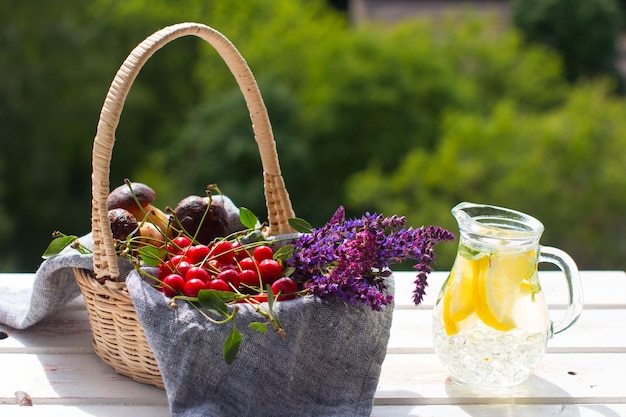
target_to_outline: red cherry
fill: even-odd
[[[191,245],[192,242],[191,239],[186,236],[178,236],[172,241],[175,245],[182,249],[187,247]]]
[[[238,288],[240,284],[239,272],[237,270],[233,269],[228,269],[221,271],[216,277],[216,279],[219,279],[231,284],[236,288]]]
[[[184,260],[176,264],[176,271],[182,276],[186,279],[186,276],[189,270],[192,266],[188,261]]]
[[[287,300],[295,298],[295,293],[298,291],[297,284],[292,278],[287,277],[283,277],[275,281],[271,286],[272,292],[275,294],[280,294],[277,299],[280,300]]]
[[[259,303],[263,302],[267,302],[268,298],[267,299],[267,294],[263,292],[255,295],[252,298],[252,300]]]
[[[185,236],[179,236],[171,241],[167,246],[168,252],[174,255],[178,255],[182,253],[184,249],[191,245],[191,240]]]
[[[169,261],[159,264],[158,268],[159,270],[157,278],[161,280],[162,280],[167,276],[175,272],[175,269],[171,262],[172,261]]]
[[[199,279],[205,282],[209,281],[210,277],[210,275],[208,271],[200,267],[191,266],[185,275],[185,280],[188,281],[192,279]]]
[[[246,300],[250,301],[250,302],[259,304],[263,302],[267,302],[267,294],[264,292],[260,293],[257,293],[246,299],[241,299],[236,302],[239,303],[243,303],[247,302]]]
[[[254,259],[250,257],[246,257],[246,258],[240,260],[238,264],[241,270],[251,270],[256,271],[257,269],[257,264]]]
[[[238,261],[247,257],[250,256],[247,250],[242,246],[240,242],[237,241],[232,244],[233,248],[233,252],[235,257],[235,260]]]
[[[221,268],[221,266],[217,260],[213,259],[210,260],[203,264],[203,267],[208,270],[211,274],[215,275],[219,273]]]
[[[182,261],[188,261],[187,257],[183,254],[179,254],[172,257],[171,261],[173,265],[176,265]]]
[[[188,259],[191,264],[198,265],[202,263],[208,256],[210,251],[209,247],[205,245],[196,245],[190,246],[187,250],[186,255]]]
[[[221,240],[214,244],[211,249],[211,256],[218,260],[219,262],[224,264],[229,263],[234,263],[235,259],[233,248],[233,244],[230,242],[225,240]]]
[[[219,267],[220,270],[222,271],[232,269],[238,272],[240,269],[236,264],[232,263],[224,264],[218,263]]]
[[[270,247],[265,245],[261,245],[254,248],[253,253],[253,257],[256,261],[260,263],[262,261],[266,259],[272,259],[273,257],[273,251]]]
[[[174,239],[173,239],[172,243],[176,246],[181,249],[181,250],[186,248],[191,245],[191,241],[188,237],[184,236],[179,236]]]
[[[178,273],[184,277],[186,272],[191,266],[184,255],[176,255],[170,260],[163,263],[159,265],[159,274],[158,278],[162,280],[166,276],[172,273]]]
[[[162,279],[162,283],[163,281],[162,291],[165,295],[169,297],[173,297],[178,294],[182,291],[185,284],[184,278],[178,274],[171,274]]]
[[[207,284],[207,288],[209,289],[221,291],[232,291],[232,290],[228,283],[225,281],[221,279],[216,279],[209,281]]]
[[[189,297],[197,297],[199,291],[207,288],[207,284],[203,281],[199,279],[192,279],[185,282],[183,290],[182,289],[183,294]]]
[[[259,278],[257,273],[255,270],[251,270],[247,269],[248,270],[242,270],[239,274],[240,285],[243,285],[251,287],[259,286]]]
[[[282,277],[282,266],[279,262],[272,259],[266,259],[261,261],[258,266],[262,279],[265,284],[271,284],[277,280]]]

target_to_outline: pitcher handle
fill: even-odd
[[[541,246],[539,256],[539,262],[544,262],[554,264],[564,273],[567,280],[569,292],[569,305],[565,313],[561,319],[555,323],[552,323],[552,327],[551,336],[560,333],[573,325],[579,317],[583,308],[583,304],[582,285],[578,269],[573,259],[567,253],[562,250],[552,247]]]

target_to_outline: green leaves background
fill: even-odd
[[[543,242],[569,251],[582,268],[625,269],[626,145],[626,108],[622,97],[614,94],[614,80],[597,78],[568,83],[560,57],[545,47],[526,44],[514,27],[484,16],[442,17],[439,21],[413,20],[393,25],[370,24],[356,27],[322,1],[256,0],[235,3],[224,0],[145,1],[73,0],[15,2],[0,0],[0,246],[0,271],[34,271],[54,229],[80,235],[89,232],[91,148],[100,109],[111,80],[130,50],[147,36],[165,25],[194,20],[218,28],[240,49],[257,78],[273,124],[283,174],[297,215],[315,225],[323,224],[342,203],[351,217],[369,211],[406,215],[412,225],[439,224],[451,230],[457,229],[449,209],[462,200],[504,205],[539,217],[547,227]],[[137,79],[124,108],[112,160],[111,186],[122,184],[124,178],[149,183],[157,190],[157,206],[171,206],[213,182],[237,203],[264,217],[261,165],[246,109],[233,78],[214,51],[197,38],[176,40],[152,57]],[[448,268],[453,245],[441,245],[438,268]]]

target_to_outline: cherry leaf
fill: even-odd
[[[253,212],[248,209],[244,207],[240,207],[239,209],[240,215],[240,220],[243,225],[248,229],[252,229],[256,228],[258,222],[258,218],[253,214]]]
[[[248,324],[248,328],[257,332],[262,333],[266,333],[267,331],[267,327],[268,323],[254,322],[252,322]]]
[[[267,300],[269,309],[272,310],[275,302],[275,297],[271,287],[271,285],[267,284],[269,285],[266,285]]]
[[[224,345],[224,349],[223,354],[225,362],[229,365],[234,361],[237,355],[240,346],[242,341],[242,336],[233,323],[233,328],[226,341]]]
[[[281,262],[293,256],[294,252],[294,247],[291,243],[281,247],[274,253],[273,258],[275,260]]]
[[[223,298],[217,293],[222,291],[208,290],[201,290],[198,294],[198,301],[201,306],[206,309],[210,312],[216,315],[221,316],[228,316],[228,310],[225,302]]]
[[[206,289],[207,290],[201,290],[200,292],[204,291],[213,293],[213,294],[221,299],[226,303],[228,303],[236,300],[240,298],[237,294],[231,291],[214,290],[210,290]],[[197,295],[200,296],[200,293]]]
[[[48,259],[53,257],[57,255],[64,249],[68,246],[72,244],[78,238],[75,236],[70,236],[63,236],[55,238],[51,241],[49,245],[44,252],[42,256],[43,259]]]
[[[288,221],[289,225],[298,232],[305,233],[311,233],[313,229],[313,228],[310,223],[303,219],[299,218],[289,218]]]
[[[149,266],[157,266],[162,263],[166,253],[165,249],[161,248],[154,247],[154,246],[147,245],[139,248],[138,252],[140,255],[142,261]]]

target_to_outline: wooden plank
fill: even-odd
[[[538,405],[508,404],[504,405],[463,405],[457,406],[435,405],[409,406],[375,406],[370,417],[485,417],[504,416],[527,417],[553,416],[566,417],[615,417],[626,416],[626,404],[594,404],[574,405],[570,404]]]
[[[626,273],[622,271],[580,271],[584,298],[586,308],[626,308]],[[565,305],[567,301],[567,284],[560,271],[540,271],[540,280],[548,303],[552,306],[556,307]],[[404,271],[394,272],[396,292],[395,300],[398,308],[414,308],[411,297],[413,289],[413,282],[416,273]],[[425,298],[419,308],[429,309],[434,305],[439,291],[449,272],[435,271],[430,276],[428,280],[429,284]]]
[[[9,337],[0,341],[0,353],[85,353],[92,352],[91,335],[86,316],[86,311],[81,308],[66,308],[54,316],[26,330],[6,330]],[[586,349],[590,351],[617,351],[626,349],[626,341],[623,330],[623,325],[626,321],[626,310],[600,309],[586,309],[574,326],[551,340],[548,347],[553,351],[566,351]],[[417,309],[395,309],[389,348],[390,353],[415,353],[423,351],[432,352],[431,310]],[[556,318],[563,310],[552,310]]]
[[[31,289],[35,278],[35,273],[0,273],[0,287],[13,288],[17,290],[24,289]]]
[[[0,355],[0,367],[4,376],[0,379],[0,404],[15,404],[15,391],[22,391],[28,393],[34,402],[43,403],[86,404],[98,404],[163,405],[167,404],[165,391],[149,385],[138,383],[129,378],[116,373],[112,368],[105,364],[95,354],[17,354],[8,353]]]
[[[170,417],[171,415],[167,406],[149,406],[119,405],[115,406],[109,405],[83,405],[72,407],[61,405],[43,405],[34,403],[32,407],[22,407],[15,405],[8,405],[0,406],[0,415],[9,417],[91,417],[95,416],[102,417],[125,417],[129,416],[138,417]]]
[[[577,322],[570,328],[552,338],[548,343],[548,349],[552,352],[621,352],[626,353],[626,334],[623,329],[626,322],[626,309],[589,309],[584,311]],[[429,353],[433,351],[432,324],[432,311],[423,309],[396,309],[394,313],[388,350],[389,353],[416,353],[425,352]],[[564,310],[551,310],[551,316],[557,317],[561,315]]]
[[[504,416],[527,417],[549,416],[572,417],[617,417],[626,415],[626,404],[621,404],[547,405],[526,405],[515,404],[511,405],[465,405],[457,406],[435,405],[413,406],[374,406],[371,417],[483,417]],[[57,405],[43,405],[35,404],[31,407],[21,407],[13,405],[0,406],[0,415],[15,417],[39,417],[43,416],[54,417],[123,417],[127,416],[140,417],[170,417],[168,407],[142,406],[135,406],[85,405],[73,407]]]
[[[626,354],[548,353],[543,359],[534,375],[530,380],[513,391],[503,395],[486,392],[476,392],[462,388],[450,382],[439,359],[433,354],[388,354],[384,363],[376,397],[378,405],[421,405],[425,404],[520,403],[558,404],[593,403],[626,403],[626,385],[623,379],[623,372],[626,367]],[[94,355],[64,354],[60,355],[2,354],[0,358],[0,367],[3,371],[3,376],[0,380],[0,404],[15,404],[15,391],[27,392],[35,402],[42,404],[93,404],[166,405],[166,396],[164,391],[148,385],[137,383],[123,376],[117,374]]]
[[[9,337],[0,340],[0,353],[58,353],[62,352],[71,353],[88,353],[93,352],[90,329],[84,304],[77,304],[83,302],[80,296],[76,302],[72,302],[65,307],[61,311],[29,328],[24,330],[7,328],[3,330]]]
[[[626,385],[623,378],[623,373],[626,368],[626,355],[605,353],[590,354],[586,353],[548,353],[542,360],[533,376],[524,383],[505,393],[469,390],[451,382],[438,358],[433,354],[402,355],[396,354],[388,354],[384,363],[375,403],[381,405],[415,405],[438,404],[446,405],[473,404],[584,404],[607,403],[626,403]]]

